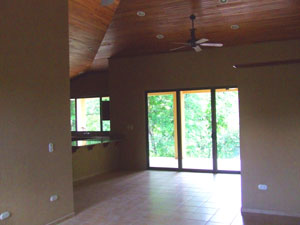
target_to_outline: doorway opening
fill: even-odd
[[[224,88],[213,88],[189,90],[181,90],[153,92],[146,92],[147,146],[147,156],[148,168],[153,169],[182,170],[190,171],[236,173],[240,173],[240,152],[239,129],[239,110],[238,89],[234,87]]]

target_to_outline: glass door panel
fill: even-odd
[[[162,92],[158,93],[148,93],[147,97],[148,111],[148,138],[149,166],[151,167],[178,168],[178,157],[177,134],[177,117],[176,96],[176,92]]]
[[[239,129],[239,111],[238,88],[230,88],[228,89],[216,89],[216,111],[217,133],[217,164],[218,170],[240,171],[240,152]]]
[[[211,90],[206,90],[181,91],[181,120],[182,154],[182,167],[185,169],[196,169],[213,170],[212,138],[212,126],[211,119],[212,121],[211,100]]]

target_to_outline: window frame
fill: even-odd
[[[103,101],[102,98],[104,98],[108,97],[110,103],[110,97],[109,95],[106,95],[102,96],[97,96],[73,97],[70,98],[70,101],[73,100],[75,101],[75,131],[72,131],[72,127],[71,125],[71,130],[72,136],[96,136],[109,134],[111,132],[111,128],[109,131],[103,131],[103,121],[107,121],[105,120],[103,120],[101,114],[102,114],[102,110],[101,105]],[[92,98],[99,98],[100,104],[100,131],[78,131],[78,124],[77,126],[78,121],[77,104],[77,100],[80,99],[90,99]],[[71,114],[70,112],[70,116],[71,118]],[[111,121],[110,119],[109,121]],[[71,113],[71,110],[70,111]]]

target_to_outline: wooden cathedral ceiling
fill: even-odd
[[[115,0],[114,4],[108,7],[100,6],[100,0],[69,0],[70,14],[70,49],[71,77],[76,75],[80,72],[90,69],[107,69],[107,58],[133,56],[169,52],[170,48],[178,47],[171,42],[186,42],[189,38],[190,21],[189,17],[193,12],[197,17],[195,23],[197,38],[207,37],[211,42],[221,42],[226,47],[261,42],[294,39],[300,38],[300,0],[229,0],[224,4],[217,0],[119,0]],[[146,17],[140,17],[136,15],[138,10],[145,11]],[[229,27],[234,24],[238,24],[241,29],[233,30]],[[166,37],[161,40],[156,39],[156,34],[162,34]],[[206,54],[202,52],[197,54]]]
[[[113,4],[109,6],[101,6],[101,0],[69,0],[69,31],[70,65],[70,76],[72,77],[77,75],[82,72],[87,70],[93,66],[94,66],[93,62],[102,41],[109,25],[115,13],[116,9],[119,4],[119,0],[115,0]],[[104,62],[98,62],[98,66],[105,68],[107,64],[107,60],[101,60]]]

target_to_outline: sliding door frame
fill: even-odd
[[[211,173],[238,174],[242,173],[240,171],[220,170],[217,169],[217,132],[216,109],[216,89],[223,89],[238,88],[237,84],[231,86],[210,87],[192,88],[173,89],[157,90],[151,90],[145,92],[145,113],[146,135],[146,146],[147,168],[149,170],[176,171],[192,172]],[[210,90],[211,96],[211,111],[212,123],[212,146],[213,166],[213,170],[199,169],[187,169],[182,167],[182,139],[181,135],[182,131],[181,122],[181,91],[196,91],[198,90]],[[177,134],[177,140],[178,162],[178,168],[156,167],[150,167],[149,154],[149,133],[148,135],[149,130],[148,111],[148,93],[163,93],[165,92],[176,92],[176,96],[177,118]],[[176,123],[174,121],[174,126]]]

